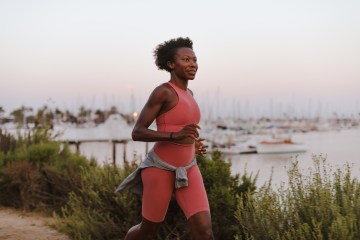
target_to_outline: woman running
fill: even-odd
[[[118,192],[134,187],[134,182],[140,182],[142,195],[142,219],[141,223],[132,227],[126,235],[125,240],[134,240],[155,239],[160,226],[165,217],[172,195],[174,195],[178,204],[183,211],[191,226],[191,232],[194,240],[204,240],[213,239],[210,211],[207,196],[200,171],[196,163],[195,154],[206,154],[206,149],[199,137],[200,110],[193,96],[192,91],[188,89],[188,81],[194,79],[198,69],[197,58],[193,50],[193,42],[188,38],[179,38],[170,40],[158,45],[154,51],[155,62],[159,70],[164,70],[170,73],[170,80],[160,85],[154,89],[141,112],[132,132],[133,141],[155,142],[153,149],[148,153],[144,162],[140,165],[139,169],[129,176],[118,188]],[[155,119],[158,130],[148,129]]]

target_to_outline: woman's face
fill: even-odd
[[[169,66],[174,72],[178,77],[187,80],[193,80],[195,77],[196,73],[198,69],[197,58],[193,50],[189,48],[184,47],[182,48],[178,48],[174,58],[174,62],[169,62]]]

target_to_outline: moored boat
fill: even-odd
[[[291,140],[285,139],[287,140],[277,139],[273,139],[275,140],[266,141],[262,141],[258,143],[256,147],[257,153],[262,154],[268,154],[289,153],[295,153],[306,152],[307,148],[305,144],[301,143],[294,142]]]

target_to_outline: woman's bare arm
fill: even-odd
[[[156,88],[153,91],[141,112],[132,132],[132,137],[134,141],[154,142],[155,141],[174,141],[180,143],[188,138],[195,139],[199,136],[197,129],[200,127],[196,124],[191,124],[186,126],[180,131],[171,133],[169,132],[159,132],[148,128],[158,115],[164,112],[164,108],[165,109],[171,105],[171,101],[174,101],[174,94],[168,87],[163,84]]]
[[[132,137],[134,141],[143,141],[148,142],[170,140],[170,133],[166,132],[160,132],[149,129],[149,127],[154,120],[159,115],[160,111],[167,102],[169,98],[169,94],[170,94],[168,89],[162,85],[154,89],[144,107],[141,112],[137,121],[136,122],[132,132]]]

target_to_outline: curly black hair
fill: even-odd
[[[155,63],[159,70],[165,70],[169,72],[171,71],[167,64],[168,61],[174,61],[174,57],[176,53],[176,50],[179,48],[185,47],[193,49],[193,43],[191,39],[187,37],[186,38],[178,37],[179,38],[170,39],[170,40],[158,45],[155,49],[154,51]]]

